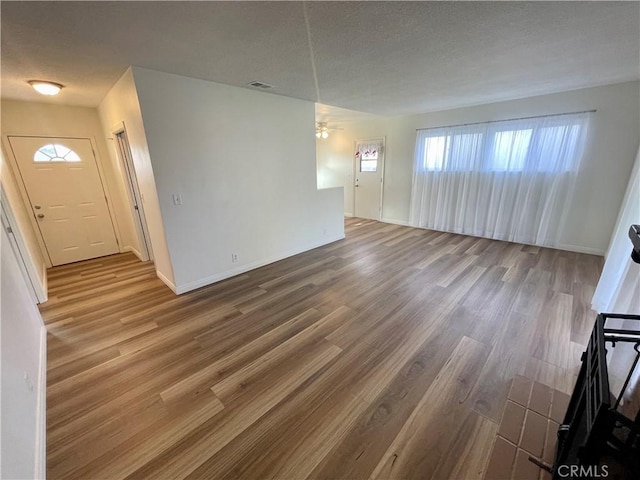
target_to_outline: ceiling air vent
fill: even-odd
[[[273,85],[271,85],[258,81],[253,81],[249,83],[248,84],[248,85],[256,88],[267,89],[273,88]]]

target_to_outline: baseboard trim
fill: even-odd
[[[46,327],[43,325],[40,332],[39,361],[37,401],[37,421],[35,450],[36,454],[34,470],[34,477],[37,479],[46,479],[46,389],[47,355],[47,334]]]
[[[604,256],[605,254],[605,250],[596,248],[579,246],[566,244],[560,244],[551,248],[555,248],[561,250],[570,251],[578,253],[591,254],[591,255]]]
[[[178,291],[175,285],[164,275],[160,272],[161,271],[156,270],[156,274],[159,279],[166,285],[176,294],[182,293],[184,292],[178,292]]]
[[[290,257],[346,238],[344,234],[320,242],[316,242],[307,246],[279,254],[269,258],[252,263],[243,265],[233,269],[214,275],[209,276],[183,285],[178,285],[174,291],[179,295],[232,277]]]
[[[383,218],[382,217],[381,222],[405,226],[410,226],[408,221],[399,220],[395,219],[385,218]]]
[[[132,253],[142,261],[145,261],[142,254],[137,249],[132,246],[124,246],[122,250],[122,252],[130,252]]]
[[[545,248],[588,254],[600,256],[605,256],[605,250],[597,248],[579,246],[568,244],[548,245],[528,243],[524,242],[515,242],[511,240],[505,240],[497,238],[487,237],[466,233],[462,233],[445,230],[430,229],[425,227],[421,227],[407,224],[409,226],[425,230],[439,231],[445,233],[451,233],[479,238],[486,238],[492,240],[502,241]]]

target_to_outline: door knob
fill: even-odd
[[[37,213],[37,218],[41,219],[45,217],[45,215],[41,213],[39,213],[38,215]]]

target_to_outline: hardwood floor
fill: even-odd
[[[47,463],[48,479],[146,478],[339,479],[482,479],[511,379],[520,373],[569,393],[582,350],[596,315],[588,307],[603,263],[600,257],[347,218],[345,239],[178,297],[155,276],[154,267],[126,253],[49,270],[50,300],[40,307],[48,330]]]

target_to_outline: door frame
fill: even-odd
[[[111,128],[112,139],[116,157],[120,164],[126,187],[130,211],[135,227],[139,245],[141,246],[141,252],[133,251],[142,261],[153,260],[153,253],[144,207],[143,199],[138,182],[125,124],[121,122]],[[118,136],[124,135],[124,145],[119,143]],[[120,152],[120,148],[126,149],[126,152]]]
[[[38,138],[56,139],[89,140],[97,167],[99,177],[106,201],[109,214],[109,218],[115,235],[118,251],[121,251],[121,238],[119,228],[112,205],[113,205],[112,198],[106,181],[106,177],[94,137],[84,136],[60,135],[17,134],[7,133],[2,135],[2,139],[12,172],[23,202],[28,214],[33,231],[35,232],[37,241],[47,268],[54,267],[50,257],[43,237],[34,215],[30,200],[19,168],[17,159],[8,138],[13,137]]]
[[[0,195],[1,199],[0,214],[2,226],[7,233],[11,246],[18,260],[19,266],[23,274],[33,300],[35,304],[46,302],[47,298],[46,286],[42,285],[28,249],[21,232],[12,209],[5,192],[4,187],[0,187]],[[44,278],[46,280],[46,274]]]
[[[382,163],[379,162],[381,179],[380,185],[379,214],[377,221],[382,221],[383,215],[384,185],[386,157],[386,136],[374,137],[360,138],[355,140],[353,146],[353,152],[356,152],[357,145],[360,143],[369,142],[373,142],[381,140],[382,150]],[[356,183],[356,176],[358,173],[358,162],[354,153],[353,157],[353,183],[352,190],[353,188],[353,216],[357,218],[356,203],[357,188],[355,187]]]

